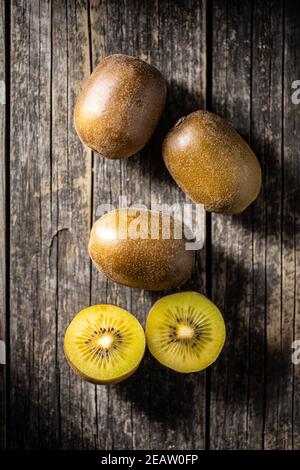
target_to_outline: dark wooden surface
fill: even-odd
[[[4,2],[0,2],[0,228],[0,317],[0,405],[0,449],[5,447],[6,441],[6,373],[3,354],[3,349],[5,348],[6,332],[6,286],[7,282],[6,269],[6,181],[6,96],[5,88],[6,70],[6,59],[5,48],[6,44],[5,33],[5,15]]]
[[[7,103],[0,102],[0,340],[7,338],[8,365],[0,365],[0,446],[13,448],[186,449],[300,449],[300,367],[292,363],[292,341],[300,338],[299,294],[299,227],[300,105],[291,103],[292,81],[300,79],[300,9],[294,1],[214,1],[65,0],[14,0],[10,2],[0,1],[0,81],[6,79]],[[151,293],[119,286],[101,276],[90,264],[87,248],[90,226],[97,217],[97,207],[104,202],[117,206],[120,194],[128,196],[128,203],[184,202],[188,200],[167,174],[161,159],[161,141],[167,131],[179,117],[199,108],[208,108],[228,119],[254,148],[263,168],[263,189],[257,201],[243,214],[231,217],[203,214],[202,232],[206,237],[205,247],[199,254],[195,274],[185,287],[201,291],[211,297],[223,311],[228,331],[227,343],[220,360],[205,373],[184,376],[163,368],[147,354],[142,366],[131,379],[115,386],[95,386],[81,381],[70,369],[65,360],[62,347],[65,329],[77,311],[93,303],[115,303],[131,311],[144,323],[149,307],[163,293]],[[103,56],[120,51],[137,56],[157,66],[168,80],[167,105],[160,124],[149,144],[136,156],[126,161],[107,161],[85,149],[75,134],[72,117],[74,102],[84,80]]]

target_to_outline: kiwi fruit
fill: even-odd
[[[184,231],[184,227],[181,222],[182,238],[176,240],[174,230],[175,220],[170,215],[169,222],[169,239],[164,238],[164,217],[162,213],[148,210],[124,209],[108,212],[96,221],[92,228],[88,248],[91,259],[99,270],[112,280],[121,284],[131,287],[152,290],[163,290],[176,287],[190,277],[195,261],[195,252],[191,250],[186,250],[186,241]],[[140,232],[131,234],[131,228],[140,227]],[[153,235],[153,227],[155,231],[155,239]]]
[[[261,188],[261,168],[255,155],[243,138],[222,118],[212,113],[205,111],[196,111],[179,120],[165,138],[163,145],[163,158],[169,171],[179,186],[194,202],[204,204],[206,211],[227,214],[232,214],[241,212],[255,200]]]
[[[136,153],[147,143],[159,121],[166,99],[166,85],[163,76],[156,68],[137,58],[121,54],[115,54],[105,58],[100,62],[84,85],[75,105],[74,116],[75,129],[83,143],[103,156],[110,159],[119,159],[126,158]]]
[[[152,355],[163,365],[178,372],[186,373],[197,372],[206,368],[216,360],[224,345],[226,333],[224,321],[222,315],[216,306],[206,297],[196,292],[182,292],[163,297],[153,305],[147,318],[146,325],[146,338],[148,347]]]
[[[119,307],[112,305],[101,304],[89,307],[79,312],[68,326],[64,341],[64,349],[67,360],[71,366],[83,379],[96,384],[106,384],[119,382],[132,375],[139,365],[143,357],[145,349],[145,336],[143,328],[135,317],[127,311]]]

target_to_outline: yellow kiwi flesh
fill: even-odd
[[[153,305],[149,313],[146,324],[146,338],[148,347],[152,355],[163,365],[178,372],[186,373],[197,372],[206,368],[216,360],[224,345],[226,335],[225,324],[221,312],[208,298],[196,292],[182,292],[163,297]]]
[[[96,384],[107,384],[120,382],[133,374],[138,367],[143,357],[145,349],[145,336],[143,328],[135,317],[127,311],[114,305],[101,304],[89,307],[79,312],[68,326],[64,341],[64,349],[67,360],[71,366],[83,379]]]
[[[169,171],[179,186],[194,202],[204,204],[206,210],[226,214],[232,214],[241,212],[256,199],[261,187],[261,168],[255,155],[243,138],[221,117],[206,111],[196,111],[178,121],[165,138],[163,145],[163,158]]]

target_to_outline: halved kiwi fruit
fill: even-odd
[[[165,296],[154,304],[149,313],[146,324],[146,334],[147,344],[152,355],[162,364],[178,372],[188,373],[202,370],[206,368],[216,360],[224,345],[226,333],[224,321],[221,313],[215,305],[206,297],[196,292],[183,292]]]
[[[93,383],[100,384],[117,383],[129,377],[139,366],[145,351],[145,335],[142,326],[132,314],[122,308],[112,305],[101,304],[92,306],[79,312],[71,322],[66,332],[64,342],[64,349],[66,357],[70,365],[82,378]]]

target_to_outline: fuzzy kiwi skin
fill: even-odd
[[[75,105],[74,116],[74,122],[76,130],[83,143],[103,156],[110,159],[119,159],[126,158],[136,153],[147,143],[159,121],[166,99],[166,84],[162,75],[156,68],[137,58],[120,54],[116,54],[104,58],[98,65],[84,85]]]
[[[243,138],[222,118],[212,113],[205,111],[196,111],[178,121],[166,137],[163,144],[163,158],[169,171],[179,186],[194,202],[204,204],[206,211],[228,214],[240,213],[255,200],[259,193],[261,186],[261,168],[255,155]]]
[[[88,249],[90,257],[98,269],[113,281],[130,287],[158,291],[174,288],[181,284],[190,277],[195,263],[195,251],[185,249],[186,238],[174,239],[163,239],[161,235],[162,223],[162,215],[157,213],[160,234],[158,239],[150,239],[149,230],[144,238],[134,239],[127,238],[127,228],[131,223],[136,216],[127,211],[127,227],[120,221],[120,215],[129,209],[120,209],[106,214],[96,221],[91,231]],[[147,215],[149,221],[148,226],[150,230],[150,218],[153,211],[138,211]],[[174,220],[175,219],[171,218],[171,234]],[[105,232],[105,236],[100,235]]]

